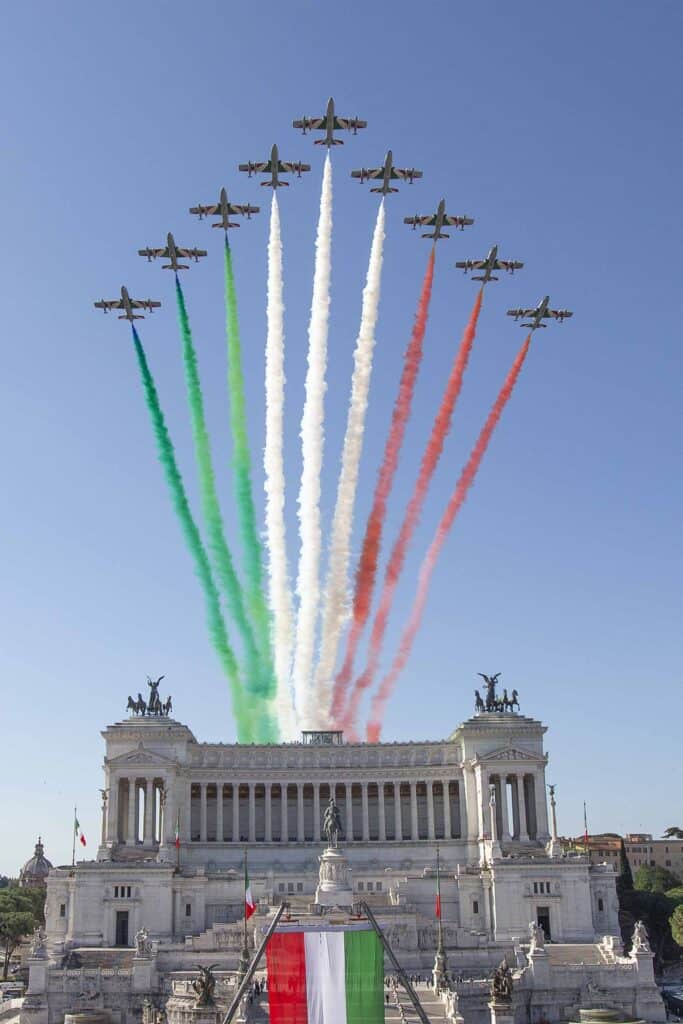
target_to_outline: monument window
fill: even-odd
[[[604,902],[603,898],[598,898],[598,911],[602,913],[604,910]]]
[[[303,883],[301,882],[297,882],[297,892],[303,892]]]
[[[191,917],[192,915],[192,907],[191,903],[186,903],[185,908],[185,916],[187,917]]]
[[[358,890],[359,892],[363,892],[365,888],[364,883],[365,882],[359,881],[358,884]]]
[[[284,893],[285,889],[285,887],[284,883],[279,883],[278,886],[278,890],[280,893]]]
[[[289,893],[293,893],[294,891],[294,883],[292,882],[288,882],[287,887],[288,894]]]
[[[379,882],[376,882],[375,888],[377,892],[381,892],[383,887],[381,881],[377,881]]]
[[[373,882],[370,882],[370,880],[367,884],[367,891],[369,892],[373,891],[374,885],[373,887]]]
[[[473,900],[473,907],[472,907],[474,915],[478,915],[479,911],[479,904],[478,900]]]
[[[59,916],[63,919],[66,915],[66,904],[62,903],[63,904],[60,904]]]

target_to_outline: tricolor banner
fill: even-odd
[[[365,926],[361,929],[328,929],[297,931],[275,931],[267,946],[268,991],[270,1024],[384,1024],[383,984],[384,974],[383,948],[376,933]]]

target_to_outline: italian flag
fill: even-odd
[[[384,958],[382,946],[376,933],[364,926],[359,929],[288,931],[275,931],[267,946],[268,992],[270,1024],[384,1024],[383,982],[384,976]]]
[[[245,917],[247,921],[256,911],[256,904],[252,892],[247,871],[245,865]]]
[[[86,839],[81,829],[80,824],[76,816],[74,818],[74,832],[76,837],[78,837],[80,843],[84,848],[87,844]]]

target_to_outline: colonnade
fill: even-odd
[[[108,839],[128,845],[135,845],[141,843],[146,846],[152,846],[158,844],[163,833],[164,784],[161,778],[133,775],[118,778],[108,794],[109,809],[107,827]]]
[[[344,828],[343,843],[355,842],[452,839],[462,837],[466,818],[463,789],[457,781],[445,780],[397,782],[344,782],[331,784],[318,782],[261,783],[254,781],[227,783],[215,782],[188,782],[187,805],[190,811],[189,829],[183,829],[183,838],[193,842],[320,842],[324,807],[332,794],[340,810]]]
[[[534,773],[489,774],[488,785],[494,787],[496,799],[496,827],[498,836],[502,841],[536,839],[541,831],[547,831],[544,812],[545,796],[542,788],[537,786],[537,779]],[[488,793],[484,801],[488,804]],[[542,799],[543,805],[538,804]]]

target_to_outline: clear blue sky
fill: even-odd
[[[235,171],[239,160],[260,159],[277,140],[284,158],[310,160],[315,171],[281,194],[287,295],[288,477],[295,486],[314,234],[323,152],[290,128],[292,118],[319,113],[331,93],[341,113],[367,118],[369,129],[335,152],[335,221],[330,376],[323,506],[329,522],[375,200],[347,176],[352,167],[377,163],[391,145],[398,162],[423,168],[424,179],[391,198],[375,373],[359,501],[359,526],[367,511],[428,248],[401,220],[434,207],[441,196],[477,224],[439,246],[435,294],[423,370],[391,515],[394,531],[475,287],[451,265],[500,241],[501,255],[526,261],[525,270],[489,289],[462,402],[400,590],[387,653],[408,611],[415,571],[460,467],[523,334],[503,313],[545,295],[575,310],[574,320],[538,333],[519,387],[438,568],[422,631],[387,718],[386,738],[439,738],[470,714],[477,671],[502,671],[505,685],[519,689],[524,712],[545,720],[562,832],[579,831],[586,798],[591,829],[662,831],[680,812],[681,578],[681,155],[680,3],[577,0],[573,4],[426,2],[209,2],[29,3],[4,5],[0,65],[4,120],[0,143],[2,358],[0,366],[0,546],[0,674],[3,682],[0,871],[15,873],[40,831],[55,863],[69,858],[74,802],[93,851],[99,830],[100,728],[122,716],[127,695],[143,687],[146,674],[165,673],[178,715],[203,740],[233,739],[227,688],[207,640],[199,588],[168,502],[137,380],[127,325],[93,311],[92,302],[127,283],[134,295],[162,298],[165,308],[142,326],[190,491],[196,493],[170,276],[135,255],[173,230],[180,244],[208,246],[210,258],[184,278],[232,536],[219,233],[189,217],[188,206],[211,201],[225,183],[235,200],[268,203],[271,194]],[[252,441],[261,486],[266,214],[234,233]]]

